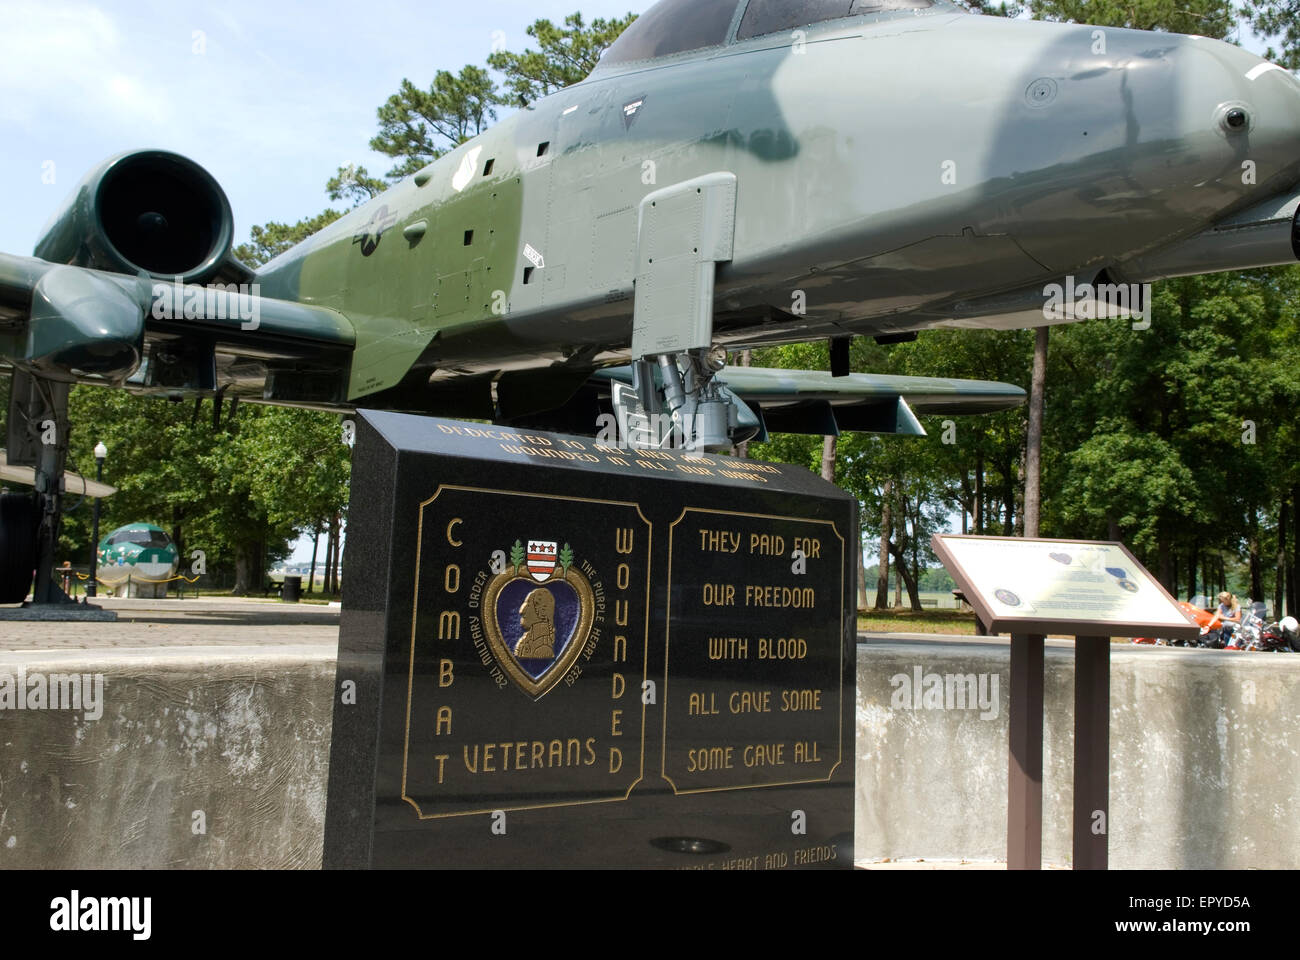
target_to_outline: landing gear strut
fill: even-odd
[[[0,603],[23,602],[35,571],[35,585],[28,608],[91,612],[110,618],[116,615],[74,601],[60,588],[54,573],[64,490],[64,473],[69,445],[68,399],[70,384],[33,376],[25,371],[14,369],[8,416],[7,456],[11,465],[35,467],[35,491],[32,495],[8,494],[0,498]]]
[[[693,349],[677,354],[665,354],[657,356],[657,365],[645,357],[633,363],[634,383],[630,388],[622,384],[616,385],[613,400],[623,440],[630,448],[653,449],[674,447],[696,452],[728,450],[734,445],[733,434],[738,424],[738,414],[735,404],[716,374],[726,365],[726,349],[715,347],[709,350]]]

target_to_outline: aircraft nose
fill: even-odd
[[[1197,38],[1187,38],[1192,62],[1208,83],[1216,80],[1214,89],[1199,100],[1200,116],[1190,111],[1184,121],[1190,126],[1198,121],[1231,152],[1234,163],[1229,176],[1237,178],[1247,194],[1269,186],[1260,197],[1291,185],[1300,177],[1300,82],[1284,69],[1230,44]]]
[[[1003,205],[1014,214],[1000,223],[1038,263],[1066,271],[1084,260],[1123,259],[1206,228],[1232,210],[1291,191],[1300,179],[1300,84],[1288,73],[1238,47],[1209,38],[1075,25],[1046,25],[1040,30],[1019,30],[1034,52],[1013,73],[1016,109],[1008,112],[1007,132],[996,140],[991,167],[1016,194],[1017,202]]]

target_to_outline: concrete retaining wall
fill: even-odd
[[[0,710],[0,868],[246,868],[319,867],[321,859],[334,673],[333,647],[316,646],[154,648],[138,650],[0,652],[0,685],[24,672],[30,692],[33,679],[75,673],[103,676],[102,716],[96,720],[83,709]]]
[[[333,646],[301,645],[0,652],[0,676],[100,673],[104,679],[103,716],[88,723],[83,710],[0,710],[0,867],[315,867],[320,865],[334,674]],[[1115,647],[1112,656],[1112,773],[1110,847],[1113,867],[1300,867],[1300,656]],[[857,759],[857,858],[1004,859],[1009,651],[1004,642],[894,642],[859,645]],[[1073,704],[1072,647],[1048,647],[1046,662],[1044,854],[1048,862],[1069,864]],[[976,695],[969,704],[936,700],[930,675],[975,676]],[[920,667],[920,696],[903,685],[913,683]],[[977,702],[981,674],[985,704]],[[199,810],[205,832],[195,832]]]
[[[1112,646],[1111,721],[1110,865],[1114,868],[1297,868],[1300,859],[1300,656]],[[1005,859],[1009,664],[1007,643],[874,642],[859,645],[857,759],[857,858]],[[1045,667],[1043,855],[1047,863],[1070,864],[1072,843],[1073,647],[1048,645]],[[927,675],[984,675],[999,677],[997,714],[947,704],[928,708],[902,698],[900,675],[914,679],[917,666]]]

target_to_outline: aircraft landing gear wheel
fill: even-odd
[[[25,600],[31,587],[34,568],[36,564],[36,537],[39,520],[39,513],[36,500],[32,496],[17,494],[0,494],[0,604],[20,603]]]

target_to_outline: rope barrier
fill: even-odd
[[[183,580],[190,584],[196,583],[200,576],[189,578],[179,574],[170,578],[162,579],[156,579],[148,578],[133,574],[129,574],[127,579],[133,582],[150,583],[169,583],[178,580]],[[73,571],[74,575],[81,581],[85,581],[89,579],[89,574],[83,574],[79,572]],[[110,581],[106,581],[99,577],[96,577],[96,583],[110,586]],[[111,583],[119,583],[122,581],[112,581]]]

